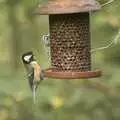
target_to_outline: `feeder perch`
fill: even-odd
[[[50,39],[51,59],[51,68],[46,69],[45,72],[45,76],[48,77],[63,79],[69,79],[88,78],[92,78],[101,76],[101,71],[99,70],[92,70],[91,63],[91,42],[90,37],[91,39],[90,30],[90,12],[93,11],[99,10],[101,7],[99,3],[97,1],[93,0],[49,0],[48,2],[41,5],[40,4],[38,8],[36,8],[35,12],[36,14],[45,15],[49,15],[49,25]]]

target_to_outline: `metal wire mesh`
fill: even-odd
[[[69,71],[76,72],[90,71],[91,69],[91,65],[90,44],[90,40],[89,21],[89,13],[85,12],[87,13],[66,14],[51,15],[49,16],[50,28],[50,34],[51,52],[51,64],[54,71]]]

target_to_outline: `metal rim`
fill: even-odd
[[[53,68],[49,68],[45,70],[44,69],[44,73],[45,77],[55,78],[60,79],[80,79],[91,78],[100,77],[102,75],[102,71],[100,70],[87,71],[83,72],[56,72],[51,69]]]
[[[100,9],[101,7],[101,5],[95,0],[49,0],[49,1],[39,5],[34,11],[33,13],[38,14],[45,15],[56,14],[60,14],[73,13],[88,12],[92,11],[96,11]]]

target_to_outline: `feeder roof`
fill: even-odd
[[[53,14],[63,14],[74,13],[87,12],[99,10],[101,7],[99,3],[95,0],[48,0],[48,2],[43,4],[41,4],[38,6],[39,7],[35,9],[35,13],[38,14],[46,15]]]

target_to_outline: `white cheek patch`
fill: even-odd
[[[32,56],[33,55],[28,55],[24,57],[24,60],[28,62],[29,62],[29,60]]]

